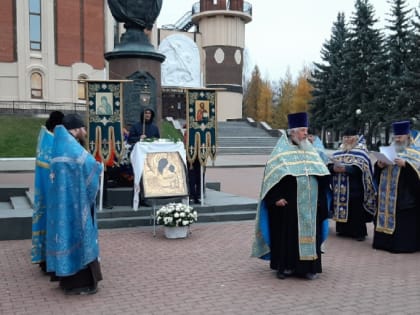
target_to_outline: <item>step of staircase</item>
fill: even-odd
[[[227,122],[218,122],[217,149],[217,153],[223,155],[231,154],[236,155],[236,154],[243,155],[249,154],[250,155],[267,155],[271,153],[278,140],[278,137],[263,129],[252,125],[245,121],[231,121]]]
[[[13,209],[11,204],[9,200],[8,202],[0,202],[0,211],[5,210],[11,210]]]
[[[206,197],[203,205],[190,204],[198,213],[198,222],[215,222],[245,220],[251,220],[255,218],[256,210],[256,201],[252,199],[236,196],[210,189],[206,189]],[[153,219],[154,213],[153,206],[146,207],[142,206],[136,212],[129,206],[116,205],[113,209],[104,209],[97,215],[99,228],[116,228],[142,226],[149,226],[153,225]],[[148,199],[149,204],[155,203],[155,212],[162,205],[172,202],[181,202],[180,198],[166,198],[164,199]],[[128,192],[127,188],[120,188],[115,191],[121,196],[130,194],[131,197],[133,192]]]
[[[190,204],[198,213],[198,222],[216,222],[246,220],[254,220],[256,212],[257,201],[253,199],[234,195],[207,188],[203,205]],[[132,187],[116,188],[109,189],[109,196],[117,199],[112,199],[115,203],[113,209],[104,209],[97,214],[98,226],[100,229],[133,227],[140,226],[153,226],[153,207],[142,207],[137,211],[132,210]],[[31,239],[32,215],[33,211],[31,207],[25,209],[30,203],[28,196],[12,196],[14,206],[17,209],[12,209],[12,202],[0,202],[0,240],[12,240]],[[147,200],[151,204],[155,203],[155,210],[158,210],[159,206],[169,202],[180,201],[179,198],[167,198],[163,199]],[[220,185],[216,183],[212,183],[214,187],[220,189]]]
[[[17,210],[24,209],[31,209],[32,207],[32,205],[29,200],[27,196],[26,195],[24,196],[14,196],[10,197],[10,202],[12,206],[12,208]]]

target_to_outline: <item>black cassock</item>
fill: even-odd
[[[328,215],[326,191],[328,186],[328,176],[317,177],[318,185],[318,198],[316,248],[318,258],[315,260],[300,260],[299,255],[298,232],[297,201],[297,182],[295,177],[291,176],[285,176],[281,181],[274,186],[267,194],[264,199],[268,209],[270,236],[270,247],[271,255],[270,268],[281,272],[286,269],[293,270],[295,274],[304,276],[307,273],[322,273],[320,243],[321,227],[322,221],[326,219]],[[275,202],[283,198],[289,203],[284,207],[276,207]]]
[[[414,252],[420,250],[420,181],[417,174],[410,164],[406,162],[406,167],[402,167],[400,173],[398,182],[397,193],[395,228],[393,234],[388,234],[376,231],[374,233],[373,248],[380,249],[396,253],[403,253]],[[375,165],[375,179],[379,179],[382,169]],[[374,222],[376,225],[376,217]]]
[[[363,203],[364,193],[363,176],[362,171],[359,167],[347,165],[346,168],[346,172],[349,177],[349,189],[348,212],[347,222],[336,222],[336,232],[342,236],[347,236],[355,238],[358,238],[367,236],[367,231],[366,222],[371,222],[373,217],[373,216],[364,209]],[[328,166],[331,174],[335,174],[333,168],[333,163]]]

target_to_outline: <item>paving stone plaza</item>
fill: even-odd
[[[418,314],[420,307],[420,253],[408,254],[393,254],[372,249],[372,226],[369,225],[368,238],[363,242],[336,237],[334,223],[330,223],[330,234],[323,259],[323,272],[317,280],[311,281],[294,278],[278,280],[266,262],[249,257],[254,228],[254,221],[245,221],[214,223],[197,223],[191,226],[191,233],[187,239],[169,240],[164,237],[162,228],[158,227],[156,237],[153,237],[152,227],[146,227],[100,230],[101,263],[104,279],[99,284],[99,292],[91,296],[65,296],[55,283],[42,274],[37,266],[30,263],[31,240],[0,241],[0,314],[210,314]],[[221,182],[221,190],[251,198],[257,198],[263,167],[245,167],[245,164],[258,164],[258,158],[246,157],[248,161],[240,162],[238,157],[225,157],[225,161],[236,160],[236,167],[209,168],[207,174],[208,180]],[[18,177],[20,182],[24,181],[22,173],[10,174],[0,173],[0,179],[11,181],[7,176]]]

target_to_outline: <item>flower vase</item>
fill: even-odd
[[[188,230],[188,226],[171,227],[165,226],[164,227],[164,233],[165,237],[171,239],[182,238],[186,238],[187,236]]]

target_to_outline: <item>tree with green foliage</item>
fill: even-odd
[[[403,79],[405,86],[405,90],[409,97],[405,107],[406,115],[414,120],[414,123],[417,124],[416,128],[420,128],[420,58],[420,3],[419,8],[414,11],[414,17],[412,21],[413,28],[410,34],[408,47],[409,51],[409,59],[407,63],[407,68],[403,75]]]
[[[410,94],[407,88],[407,80],[403,79],[407,77],[407,72],[409,68],[410,57],[410,44],[411,28],[409,16],[411,10],[407,9],[406,0],[394,0],[391,9],[391,18],[387,20],[389,23],[386,28],[389,30],[386,40],[386,44],[388,73],[388,85],[384,90],[387,96],[386,100],[387,104],[383,108],[385,114],[385,124],[389,125],[393,119],[397,118],[402,119],[410,117],[408,111],[407,105],[410,99]]]
[[[347,70],[344,56],[347,48],[348,34],[344,13],[338,13],[337,19],[333,24],[331,38],[324,43],[321,52],[321,57],[322,63],[314,63],[314,69],[309,80],[312,86],[312,98],[310,107],[311,119],[311,126],[319,130],[332,129],[337,129],[341,122],[345,120],[342,110],[345,106],[345,101],[347,93],[348,68]]]
[[[372,129],[381,121],[381,116],[378,112],[378,99],[382,95],[383,87],[378,84],[378,78],[382,78],[386,73],[386,68],[384,62],[383,37],[380,31],[374,27],[377,20],[374,16],[374,11],[373,7],[368,0],[357,0],[355,4],[356,11],[351,18],[348,45],[344,56],[349,79],[346,87],[347,93],[342,113],[347,118],[342,121],[342,128],[351,127],[358,129],[366,135],[368,145],[371,144]],[[361,111],[362,114],[357,114]]]

